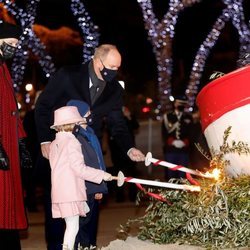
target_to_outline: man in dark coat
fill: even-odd
[[[8,23],[1,23],[0,26],[0,205],[0,249],[15,250],[21,249],[18,229],[27,229],[27,221],[25,213],[23,198],[23,194],[21,182],[19,151],[19,139],[25,137],[25,133],[22,126],[18,111],[17,103],[15,98],[12,80],[4,60],[11,58],[14,54],[17,43],[22,31],[19,27]]]
[[[126,124],[123,118],[122,109],[123,103],[122,99],[123,95],[123,89],[115,77],[121,64],[121,56],[117,49],[114,45],[104,44],[97,48],[92,60],[88,63],[82,65],[64,67],[52,76],[48,84],[38,100],[36,105],[35,112],[38,135],[41,145],[41,150],[44,157],[48,159],[50,141],[53,140],[54,136],[49,128],[52,123],[52,115],[54,110],[65,105],[70,99],[82,100],[89,104],[93,115],[93,125],[91,126],[100,140],[102,139],[103,119],[106,116],[107,125],[116,141],[123,151],[131,160],[138,161],[143,161],[145,157],[143,153],[135,148],[133,141],[129,134]],[[46,236],[47,234],[48,249],[59,249],[58,247],[62,243],[63,231],[57,227],[53,227],[55,222],[51,218],[48,210],[46,217],[47,221]]]

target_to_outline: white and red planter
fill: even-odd
[[[236,143],[240,141],[247,143],[250,147],[250,66],[247,66],[234,71],[214,80],[203,88],[197,96],[197,104],[199,108],[201,117],[201,125],[209,147],[213,147],[215,150],[219,150],[219,148],[223,143],[223,136],[226,129],[230,126],[232,126],[231,133],[228,139],[228,143],[234,140]],[[224,157],[231,162],[226,169],[226,173],[230,176],[235,177],[243,174],[250,175],[250,155],[239,155],[236,153],[228,154]]]

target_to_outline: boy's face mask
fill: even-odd
[[[86,123],[88,126],[93,124],[93,116],[94,115],[90,114],[86,117],[84,117],[86,121]]]

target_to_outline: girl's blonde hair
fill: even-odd
[[[58,132],[72,132],[76,124],[74,123],[70,124],[67,124],[55,126],[54,129]]]

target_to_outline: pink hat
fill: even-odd
[[[54,111],[54,124],[49,128],[53,129],[57,126],[69,124],[76,123],[84,121],[84,119],[79,113],[77,107],[73,106],[64,106]]]

